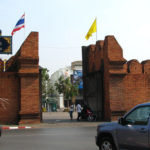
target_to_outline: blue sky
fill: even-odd
[[[25,11],[25,30],[23,29],[15,33],[13,37],[13,56],[19,48],[25,39],[31,31],[35,31],[39,32],[39,55],[40,59],[39,64],[44,67],[48,68],[51,74],[55,71],[66,66],[71,65],[72,61],[82,60],[81,46],[87,46],[91,44],[95,44],[96,40],[96,35],[94,34],[88,41],[84,38],[96,16],[97,18],[97,34],[98,40],[104,40],[105,36],[110,35],[114,35],[117,40],[121,46],[123,50],[123,54],[125,59],[129,60],[136,59],[140,62],[146,59],[150,59],[150,0],[12,0],[1,0],[0,5],[0,17],[1,19],[0,24],[0,28],[2,31],[2,35],[10,35],[15,25]],[[0,57],[3,59],[11,57],[12,55],[1,55]]]

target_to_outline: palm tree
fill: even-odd
[[[61,77],[55,82],[56,91],[57,90],[59,94],[63,94],[63,100],[64,98],[68,99],[72,99],[72,102],[75,103],[74,99],[76,98],[74,97],[78,95],[78,85],[77,83],[73,84],[71,82],[70,77],[66,78],[62,77],[64,76],[59,76]]]

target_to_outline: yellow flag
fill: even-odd
[[[91,35],[92,37],[92,33],[95,33],[97,30],[96,19],[95,19],[87,34],[85,37],[87,41]]]

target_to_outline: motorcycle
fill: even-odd
[[[82,110],[81,115],[81,119],[83,120],[92,121],[96,121],[96,116],[91,110],[87,108],[86,110]]]

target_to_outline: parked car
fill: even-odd
[[[99,150],[150,150],[150,103],[143,103],[145,104],[140,104],[136,106],[126,114],[117,121],[119,122],[106,123],[98,125],[97,129],[96,144],[99,148]]]
[[[1,135],[1,126],[0,128],[0,137]]]

